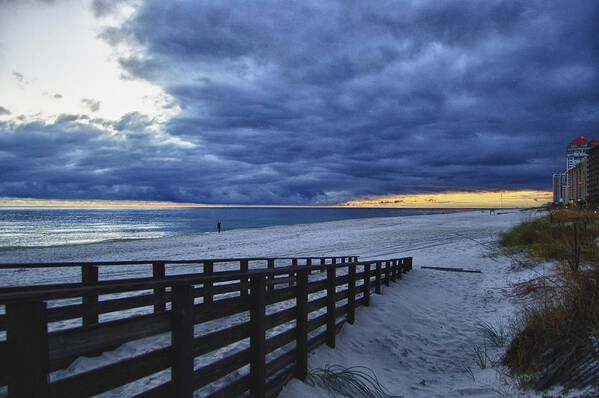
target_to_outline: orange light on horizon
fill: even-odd
[[[157,201],[88,200],[68,200],[21,198],[0,198],[0,207],[80,207],[133,208],[201,208],[236,207],[259,207],[322,208],[331,207],[412,208],[514,208],[536,207],[552,200],[552,192],[548,191],[524,190],[520,191],[482,192],[448,192],[420,194],[390,195],[354,200],[329,206],[325,205],[310,206],[292,205],[242,205],[220,204],[184,203]]]
[[[388,195],[358,200],[347,201],[344,206],[355,207],[379,207],[402,208],[519,208],[536,207],[548,202],[552,202],[552,191],[526,190],[521,190],[519,191],[481,192],[445,192],[425,194]]]

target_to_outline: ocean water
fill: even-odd
[[[243,228],[257,228],[278,225],[288,225],[373,217],[388,217],[461,211],[465,209],[394,209],[346,208],[255,208],[237,207],[215,208],[41,208],[0,208],[0,248],[15,247],[48,246],[89,243],[110,240],[157,238],[166,236],[215,232],[217,221],[221,222],[222,231]]]

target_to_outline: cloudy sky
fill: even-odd
[[[226,1],[0,0],[0,197],[52,199],[167,201],[202,203],[320,205],[381,198],[393,202],[393,196],[451,192],[550,191],[552,173],[564,170],[566,145],[576,137],[599,138],[599,4],[598,0],[454,1],[423,0],[405,1]]]

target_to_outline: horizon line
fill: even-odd
[[[487,191],[469,192],[449,191],[434,193],[406,194],[378,196],[369,198],[350,200],[344,203],[328,205],[295,205],[273,204],[211,204],[184,202],[132,200],[91,199],[49,199],[0,197],[0,208],[21,207],[45,207],[114,208],[253,208],[374,208],[447,209],[455,208],[460,209],[514,208],[526,208],[537,207],[542,204],[537,199],[533,199],[535,203],[525,203],[520,202],[523,198],[518,198],[520,203],[508,203],[517,198],[503,198],[506,203],[493,203],[497,200],[490,201],[490,196],[495,199],[498,194],[501,198],[504,195],[531,194],[550,195],[552,191],[522,190],[515,191]],[[465,200],[459,196],[467,196],[469,200]],[[439,200],[434,197],[442,198],[446,200]]]

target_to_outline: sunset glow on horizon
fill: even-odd
[[[351,208],[363,207],[378,208],[512,208],[520,208],[537,207],[552,200],[552,192],[548,191],[524,190],[520,191],[482,192],[449,192],[422,194],[390,195],[367,199],[355,200],[331,206],[265,205],[217,204],[185,203],[162,201],[130,201],[108,200],[53,200],[26,198],[0,198],[0,207],[95,207],[126,208],[204,208],[227,207],[299,207],[308,208],[312,207]]]
[[[424,194],[391,195],[368,199],[348,201],[346,205],[350,207],[370,207],[393,208],[505,208],[521,208],[536,207],[548,202],[552,202],[552,192],[548,191],[528,190],[522,190],[520,191],[482,192],[448,192]]]

